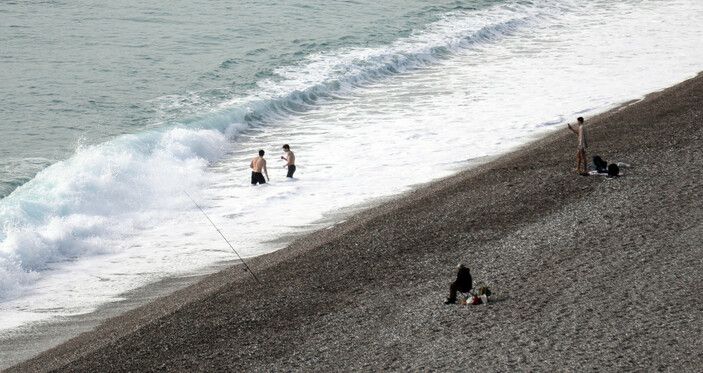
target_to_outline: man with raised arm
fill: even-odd
[[[584,117],[577,117],[577,124],[574,128],[570,123],[567,124],[568,128],[578,136],[578,142],[576,159],[577,161],[577,165],[576,172],[582,175],[588,175],[587,170],[587,165],[586,150],[588,147],[586,132],[584,126]]]
[[[265,184],[269,177],[267,172],[266,161],[263,157],[265,153],[263,149],[258,151],[259,156],[254,158],[251,162],[250,167],[252,170],[252,174],[251,181],[252,185]],[[265,173],[266,179],[263,178]]]

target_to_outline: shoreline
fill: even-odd
[[[182,289],[192,285],[211,273],[196,273],[188,276],[170,277],[132,290],[119,295],[120,300],[101,305],[95,310],[89,313],[62,317],[23,325],[12,331],[8,337],[0,338],[0,371],[26,360],[68,341],[81,333],[89,332],[106,320],[116,317]],[[221,267],[227,265],[222,263]]]
[[[434,306],[433,300],[441,301],[450,270],[459,251],[454,248],[451,255],[435,248],[407,249],[393,245],[430,241],[476,245],[487,259],[499,255],[510,247],[504,240],[530,241],[525,228],[535,225],[542,228],[560,224],[554,218],[555,214],[569,214],[571,209],[587,208],[578,204],[590,195],[608,190],[612,183],[596,177],[579,179],[569,173],[572,163],[570,158],[554,157],[554,152],[571,155],[570,135],[560,131],[533,141],[487,162],[442,179],[423,184],[379,204],[352,212],[347,219],[296,238],[284,249],[249,259],[250,265],[267,281],[272,281],[283,294],[293,293],[302,300],[284,298],[275,310],[291,309],[308,316],[303,306],[311,308],[323,318],[360,317],[352,309],[358,302],[369,309],[372,316],[383,310],[398,316],[398,310],[390,310],[379,299],[385,297],[398,301],[411,294],[418,294],[422,308],[433,311],[432,317],[423,320],[452,319],[443,308]],[[218,325],[251,337],[254,326],[224,316],[212,298],[224,294],[228,304],[249,317],[270,337],[269,328],[278,327],[286,341],[295,341],[303,355],[313,360],[313,347],[329,346],[332,351],[346,351],[343,346],[329,343],[330,325],[304,317],[285,324],[276,320],[275,314],[258,308],[253,294],[263,289],[251,281],[238,265],[204,277],[201,281],[106,321],[92,331],[82,334],[11,369],[43,370],[61,368],[72,370],[108,368],[100,363],[129,350],[129,343],[145,336],[157,345],[169,344],[169,339],[154,329],[157,324],[172,328],[175,322],[190,325],[198,331],[208,329],[207,321],[193,322],[196,305],[204,308],[208,314],[227,318],[227,323]],[[199,357],[179,361],[165,360],[166,368],[179,369],[216,368],[226,361],[244,369],[273,369],[287,366],[278,364],[297,362],[302,365],[291,365],[290,370],[311,367],[295,357],[296,351],[275,342],[273,347],[247,342],[243,344],[255,355],[266,350],[278,359],[257,364],[241,355],[205,359],[201,349]],[[703,76],[699,75],[662,91],[651,93],[640,100],[630,101],[589,119],[594,138],[601,142],[608,131],[622,137],[624,131],[607,125],[607,120],[642,109],[654,110],[655,103],[692,86],[699,90]],[[462,196],[462,201],[469,201],[476,205],[461,205],[483,213],[499,211],[500,218],[485,214],[485,221],[469,220],[465,229],[451,228],[441,219],[463,214],[445,205],[446,211],[436,207],[437,195],[451,199],[469,187],[491,197],[490,188],[502,190],[514,206],[494,197],[484,201],[470,195]],[[412,280],[409,285],[394,286],[393,276],[372,271],[375,265],[387,270],[395,263],[402,266],[401,258],[438,271],[434,276],[421,275],[425,282]],[[142,346],[144,353],[128,352],[129,360],[107,370],[158,368],[158,346]],[[482,309],[478,314],[500,313],[499,308],[518,308],[519,293],[502,285],[518,279],[505,272],[496,288],[505,298],[495,306]],[[349,273],[362,287],[347,283],[353,291],[322,281],[334,277],[333,268],[317,256],[353,267],[355,273]],[[405,369],[401,362],[381,355],[368,366],[355,364],[350,359],[348,367]],[[488,273],[501,273],[500,266],[485,258],[474,276],[484,280]],[[362,339],[374,333],[363,331],[350,333],[362,338],[356,347],[370,344],[373,351],[381,351],[376,338]],[[397,323],[380,315],[376,321],[355,320],[362,324],[384,329]],[[439,337],[441,346],[451,349],[445,334],[432,332],[413,324],[420,335]],[[428,347],[429,341],[423,339],[415,345],[398,341],[392,345],[404,351],[415,351],[420,346]],[[642,165],[633,164],[632,174],[618,180],[625,183],[642,178]],[[549,295],[564,296],[548,286],[550,280],[541,274],[536,274]],[[554,365],[513,365],[507,360],[493,368],[537,367],[548,368]],[[334,368],[326,353],[320,352],[318,367]],[[628,161],[623,150],[613,151],[605,159]],[[406,368],[448,368],[438,362],[426,365],[413,363]],[[546,267],[558,273],[561,264],[570,260],[567,255]],[[545,190],[532,190],[528,184],[536,180],[553,195],[545,195]],[[321,333],[306,331],[304,320],[321,327]],[[380,251],[358,249],[352,242],[365,242]],[[171,329],[174,334],[193,339],[199,337],[178,329]],[[436,217],[437,221],[414,221],[413,216]],[[474,309],[459,309],[460,316],[466,319]],[[341,258],[336,258],[325,249],[338,248]],[[177,355],[178,345],[162,355]],[[529,258],[528,253],[517,251],[511,254]],[[420,356],[431,354],[427,349],[420,348]],[[544,181],[560,182],[561,189]],[[668,110],[659,108],[657,115],[665,115]],[[242,342],[231,341],[229,346],[241,346]],[[435,226],[442,230],[427,230],[424,226]],[[446,332],[447,326],[440,322],[439,330]],[[402,231],[403,224],[417,228]],[[516,184],[526,189],[515,193]],[[529,210],[531,217],[516,207]],[[527,356],[524,360],[534,363],[533,357]],[[590,294],[587,290],[579,289],[585,296]],[[535,250],[547,250],[534,244]],[[490,223],[499,228],[485,228]],[[568,368],[584,367],[566,364]],[[391,244],[380,238],[389,237]],[[324,296],[331,295],[333,304]],[[411,269],[404,268],[405,273],[412,273]],[[685,142],[680,137],[674,143]],[[298,266],[310,269],[303,272]]]
[[[101,305],[94,311],[84,314],[61,317],[57,320],[48,320],[21,326],[8,338],[0,338],[0,371],[22,363],[68,341],[85,332],[89,332],[107,320],[120,316],[157,300],[194,285],[205,278],[229,268],[240,268],[241,264],[236,258],[229,261],[216,263],[190,275],[166,277],[156,282],[144,285],[119,295],[120,300]],[[276,251],[283,250],[292,243],[314,232],[327,230],[345,222],[351,217],[408,195],[416,190],[427,187],[437,180],[411,185],[408,190],[400,193],[381,197],[346,207],[342,210],[325,213],[323,218],[308,225],[298,231],[289,233],[275,239],[264,242],[264,245],[280,247],[258,256],[268,255]],[[509,152],[493,156],[487,156],[469,160],[450,177],[465,172],[508,154]],[[542,138],[538,137],[520,148]],[[256,257],[244,258],[248,261]]]

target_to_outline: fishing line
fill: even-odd
[[[260,281],[244,260],[227,239],[220,230],[205,212],[189,194],[185,191],[183,191],[188,197],[202,213],[212,225],[229,246],[243,264],[245,266],[245,270],[249,272],[258,283],[262,283]]]

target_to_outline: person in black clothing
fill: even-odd
[[[450,285],[450,289],[449,296],[444,303],[447,304],[452,304],[456,303],[456,294],[458,290],[465,293],[471,291],[473,283],[469,268],[468,268],[463,264],[459,264],[457,267],[457,277],[455,281]]]

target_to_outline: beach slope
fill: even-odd
[[[597,154],[609,161],[630,163],[623,177],[610,180],[600,176],[585,177],[574,174],[576,137],[565,129],[484,165],[438,181],[352,217],[334,227],[298,239],[286,249],[251,260],[250,265],[262,282],[257,283],[237,265],[172,295],[107,321],[101,326],[16,367],[9,371],[50,370],[74,371],[223,370],[406,370],[433,369],[508,370],[664,369],[692,371],[703,367],[703,301],[703,176],[703,77],[699,76],[669,89],[588,120],[591,146],[589,156]],[[465,261],[477,281],[487,281],[497,295],[489,306],[443,305],[456,263]]]

